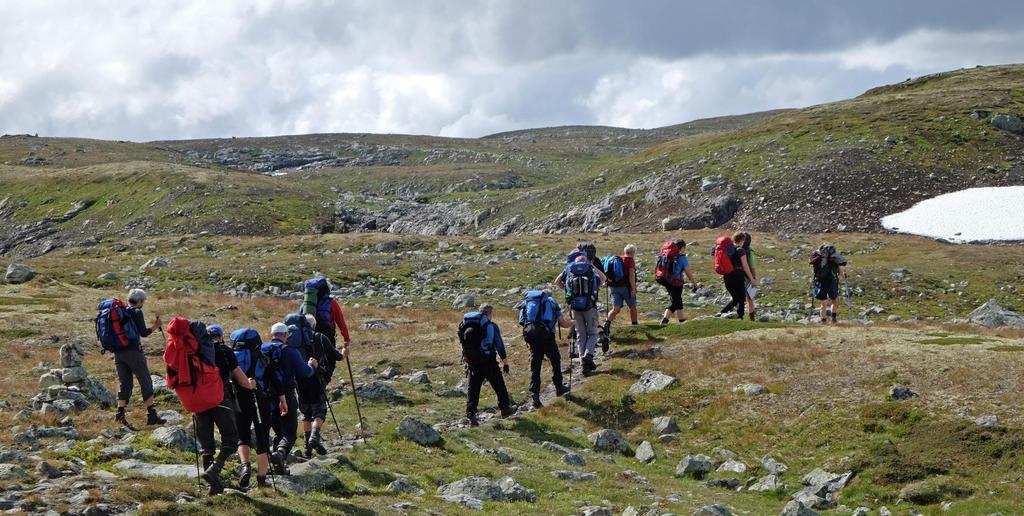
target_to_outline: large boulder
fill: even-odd
[[[30,281],[37,273],[32,268],[27,265],[19,263],[12,263],[7,266],[5,277],[5,282],[12,284],[18,284]]]
[[[295,480],[307,491],[323,491],[336,487],[340,484],[340,480],[317,460],[313,459],[303,463],[292,464],[289,468],[290,477]]]
[[[461,480],[447,484],[438,488],[438,495],[444,497],[457,497],[461,495],[467,496],[482,501],[506,501],[506,494],[496,482],[484,477],[468,477]]]
[[[398,435],[422,446],[435,446],[441,443],[442,438],[439,432],[429,425],[411,416],[408,415],[403,418],[398,426],[397,431]]]
[[[698,479],[702,478],[714,469],[714,463],[708,456],[697,454],[699,455],[686,455],[677,465],[676,470],[676,474],[682,476],[691,476]]]
[[[115,468],[126,473],[146,477],[177,477],[196,478],[197,474],[196,464],[155,464],[147,463],[134,459],[129,459],[114,464]]]
[[[616,452],[623,454],[628,454],[630,449],[628,444],[619,432],[611,429],[603,429],[588,435],[588,439],[595,450],[600,451]]]
[[[678,433],[680,430],[676,418],[673,416],[660,416],[652,419],[652,429],[656,434],[660,435]]]
[[[655,370],[645,370],[641,375],[640,379],[630,387],[629,392],[634,394],[658,392],[667,388],[677,383],[679,379]]]
[[[1001,327],[1020,328],[1024,328],[1024,316],[1010,310],[1003,308],[995,299],[991,299],[984,304],[973,311],[968,315],[967,320],[972,323],[991,328]]]
[[[1024,120],[1017,116],[1009,114],[1000,113],[993,116],[990,120],[990,124],[998,129],[1017,134],[1024,135]]]
[[[656,457],[653,447],[649,441],[643,441],[638,447],[635,454],[635,458],[641,462],[646,463],[650,463],[654,461]]]
[[[180,426],[164,426],[153,430],[150,437],[153,441],[162,446],[168,448],[186,451],[192,451],[196,449],[196,445],[194,439],[185,429]]]

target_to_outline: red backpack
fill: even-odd
[[[184,408],[192,413],[202,413],[219,405],[224,400],[224,388],[220,373],[215,364],[208,363],[209,358],[204,359],[200,347],[200,343],[190,329],[190,321],[176,316],[167,326],[168,339],[163,357],[166,366],[168,387],[175,390]]]
[[[731,237],[727,236],[723,236],[717,239],[713,254],[713,259],[714,271],[720,275],[727,275],[735,271],[731,258],[735,251],[735,246]]]
[[[672,240],[665,242],[661,247],[659,253],[655,270],[655,278],[658,283],[664,285],[670,281],[675,263],[678,257],[678,249]]]

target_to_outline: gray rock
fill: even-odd
[[[871,511],[869,508],[861,506],[861,507],[856,508],[851,514],[851,516],[867,516],[869,515]]]
[[[381,371],[380,377],[386,379],[392,379],[398,377],[401,373],[397,368],[393,367],[387,367],[382,373]]]
[[[32,268],[27,265],[20,263],[12,263],[7,266],[5,277],[5,281],[10,284],[19,284],[27,282],[35,277],[36,273]]]
[[[70,342],[62,345],[59,352],[60,368],[73,368],[82,366],[84,357],[84,353],[75,342]]]
[[[676,474],[682,476],[691,476],[698,479],[703,477],[714,469],[714,464],[710,458],[704,455],[686,455],[677,465],[676,470]]]
[[[163,419],[170,425],[176,425],[182,423],[184,420],[184,416],[173,410],[163,410],[158,412],[158,415]]]
[[[719,186],[722,182],[721,176],[715,175],[703,177],[701,184],[701,191],[706,192],[711,190]]]
[[[540,446],[543,449],[556,452],[562,454],[562,455],[575,453],[575,451],[567,447],[548,441],[543,441]]]
[[[371,320],[363,323],[363,328],[367,330],[389,330],[397,327],[397,325],[393,323],[383,320]]]
[[[563,470],[552,471],[552,475],[561,480],[578,481],[592,481],[597,479],[596,473],[586,473]]]
[[[134,450],[130,445],[124,444],[117,445],[114,445],[104,448],[100,451],[100,455],[108,459],[113,459],[117,458],[124,459],[129,458],[134,454]]]
[[[1024,328],[1024,316],[1003,307],[994,299],[991,299],[984,304],[973,311],[967,316],[967,320],[971,323],[991,328],[1001,327],[1020,328]]]
[[[94,401],[102,408],[108,408],[116,405],[116,397],[108,388],[95,378],[89,377],[85,381],[80,387],[88,398]]]
[[[779,514],[779,516],[818,516],[818,513],[797,500],[791,500],[782,510]]]
[[[596,506],[587,506],[580,508],[577,514],[580,516],[612,516],[612,512],[608,509],[604,507]]]
[[[362,399],[367,399],[377,401],[385,401],[395,399],[397,395],[396,391],[391,387],[385,383],[378,381],[373,381],[359,385],[356,389],[357,395]]]
[[[292,478],[289,476],[274,476],[273,483],[274,489],[286,493],[299,495],[305,493],[305,489],[299,481],[300,480]]]
[[[588,435],[588,440],[596,451],[602,451],[615,452],[623,454],[628,454],[630,449],[628,444],[619,432],[611,429],[603,429]]]
[[[1017,116],[1003,113],[993,115],[990,120],[990,124],[998,129],[1017,134],[1024,135],[1024,120]]]
[[[43,374],[39,377],[39,386],[41,389],[45,389],[51,386],[59,385],[63,385],[63,382],[59,372],[62,370],[54,370]]]
[[[706,505],[692,513],[693,516],[731,516],[732,514],[730,510],[721,504],[715,504],[711,505]]]
[[[735,491],[739,489],[740,485],[740,480],[733,478],[728,479],[714,479],[707,481],[705,485],[710,488],[719,488],[726,489],[731,491]]]
[[[84,367],[78,366],[74,367],[66,367],[62,370],[61,377],[63,384],[69,384],[84,382],[88,375]]]
[[[153,430],[150,437],[153,441],[164,447],[186,451],[192,451],[196,449],[196,445],[194,439],[185,429],[180,426],[164,426]]]
[[[29,474],[20,465],[5,463],[7,464],[0,464],[0,480],[8,481],[13,480],[20,480],[29,478]]]
[[[653,447],[649,441],[643,441],[637,448],[635,455],[636,459],[646,464],[654,461],[656,457]]]
[[[787,472],[789,467],[785,464],[776,460],[768,454],[762,458],[761,463],[765,470],[772,475],[778,475]]]
[[[447,502],[462,505],[475,510],[483,510],[483,501],[464,494],[459,494],[457,495],[441,495],[440,498]]]
[[[448,496],[457,496],[461,495],[468,496],[481,501],[505,501],[506,495],[497,483],[485,477],[468,477],[445,485],[438,488],[438,494],[443,497]]]
[[[776,474],[769,474],[758,480],[747,489],[750,491],[757,492],[774,491],[784,487],[784,485]]]
[[[652,419],[652,428],[653,432],[659,435],[678,433],[680,429],[674,416],[660,416]]]
[[[151,268],[163,268],[168,267],[171,263],[166,259],[158,257],[151,259],[147,261],[139,268],[139,272],[144,272]]]
[[[512,502],[524,501],[531,503],[535,503],[537,499],[536,495],[530,490],[524,487],[511,477],[503,477],[497,481],[497,485],[505,495],[505,500]]]
[[[792,495],[792,500],[802,503],[805,506],[813,509],[826,510],[835,508],[835,503],[818,494],[815,487],[808,487]]]
[[[409,383],[418,385],[427,384],[431,383],[427,374],[425,371],[418,371],[411,374],[408,379]]]
[[[407,415],[401,421],[397,428],[397,432],[400,436],[423,446],[435,446],[441,443],[442,438],[439,432],[429,425],[417,419]]]
[[[292,479],[297,481],[307,492],[312,491],[320,491],[327,490],[340,485],[340,480],[323,465],[318,460],[314,459],[303,463],[292,464],[289,468],[289,472]]]
[[[452,308],[457,309],[472,308],[476,307],[476,301],[474,296],[470,294],[459,294],[455,299],[452,304]]]
[[[177,477],[196,478],[197,474],[195,464],[153,464],[147,463],[134,459],[129,459],[114,464],[115,468],[126,473],[146,477]],[[276,487],[280,488],[279,483]],[[278,477],[275,480],[282,478]]]
[[[107,272],[99,275],[96,279],[103,281],[117,281],[120,277],[115,273],[111,272]]]
[[[724,462],[717,468],[717,472],[731,472],[740,474],[746,472],[747,467],[744,463],[737,461],[733,459],[729,459]]]
[[[398,479],[388,484],[386,490],[389,492],[399,494],[411,494],[417,496],[421,496],[426,493],[424,490],[415,486],[403,479]]]
[[[766,387],[760,384],[752,383],[737,384],[733,389],[733,393],[740,393],[749,396],[755,396],[767,393]]]
[[[564,464],[572,466],[582,466],[586,464],[586,460],[580,455],[576,453],[569,453],[562,456],[561,460]]]
[[[166,381],[162,376],[151,374],[151,380],[153,387],[155,393],[169,392],[169,389],[167,385]]]
[[[826,485],[840,477],[840,475],[826,471],[820,468],[816,468],[804,476],[800,482],[806,486],[822,486]]]
[[[978,426],[992,427],[997,426],[999,422],[998,416],[994,415],[987,415],[978,417],[974,421]]]
[[[667,388],[677,383],[678,379],[655,370],[645,370],[641,375],[640,379],[630,387],[629,392],[635,394],[658,392]]]
[[[412,503],[408,502],[400,502],[392,505],[391,507],[398,510],[403,511],[412,511],[418,509],[418,506]]]
[[[890,388],[889,395],[892,400],[897,401],[903,401],[912,399],[918,397],[917,393],[913,391],[908,387],[900,385],[895,385]]]
[[[48,461],[42,461],[37,464],[35,469],[40,476],[47,479],[55,479],[63,476],[63,472]]]

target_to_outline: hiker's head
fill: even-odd
[[[485,303],[479,306],[478,311],[485,316],[490,317],[493,313],[493,305]]]
[[[589,260],[585,255],[581,255],[576,257],[574,261],[577,263],[585,263],[589,262]]]
[[[274,324],[273,324],[270,330],[271,338],[284,341],[287,337],[288,333],[288,327],[283,323],[279,322]]]
[[[211,337],[215,341],[223,341],[223,329],[219,325],[211,324],[206,326],[207,332]]]
[[[743,246],[745,239],[745,233],[740,231],[733,234],[733,241],[735,245],[739,246]]]
[[[678,250],[681,251],[685,251],[686,247],[686,241],[682,239],[678,239],[673,241],[673,243]]]
[[[133,289],[129,291],[128,298],[129,305],[135,307],[140,307],[143,305],[147,298],[146,292],[141,289]]]
[[[633,244],[629,244],[624,247],[624,254],[627,256],[631,257],[635,256],[636,250],[636,246]]]
[[[316,329],[316,317],[311,314],[305,314],[305,318],[310,328],[314,330]]]
[[[743,234],[744,239],[743,244],[743,248],[745,249],[749,249],[751,245],[752,238],[750,234],[751,233],[745,232]]]

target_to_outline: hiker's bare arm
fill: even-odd
[[[635,294],[637,291],[637,284],[636,269],[630,269],[630,288],[632,293]]]
[[[563,328],[570,328],[574,326],[573,322],[564,318],[560,316],[558,320],[558,325]]]
[[[565,288],[563,280],[564,272],[563,273],[559,273],[559,275],[555,278],[554,282],[556,286],[560,289],[564,289]]]
[[[607,283],[607,278],[606,276],[598,267],[594,266],[594,270],[603,283]]]
[[[691,272],[689,268],[685,268],[687,269],[684,269],[684,273],[689,280],[692,285],[697,286],[698,284]]]
[[[250,390],[254,390],[255,386],[239,367],[236,367],[231,373],[233,379],[236,385],[242,386],[244,388]]]
[[[752,285],[756,288],[758,287],[758,283],[751,270],[748,263],[746,255],[741,256],[741,261],[742,267]]]

